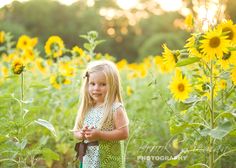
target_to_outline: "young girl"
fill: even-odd
[[[129,131],[128,130],[128,118],[122,101],[121,92],[121,87],[119,73],[114,63],[107,61],[94,61],[89,64],[84,77],[84,82],[81,89],[81,100],[79,110],[76,119],[74,129],[74,135],[77,139],[82,140],[78,147],[80,159],[82,163],[80,167],[87,168],[109,168],[107,167],[119,168],[124,167],[123,148],[123,141],[120,141],[128,138]]]

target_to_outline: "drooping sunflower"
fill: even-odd
[[[236,51],[229,51],[229,53],[223,55],[223,57],[218,59],[217,62],[221,67],[221,68],[225,70],[229,68],[230,66],[230,64],[232,64],[236,65]]]
[[[0,44],[3,43],[4,43],[5,39],[5,32],[4,31],[0,31]]]
[[[55,58],[61,56],[63,53],[64,46],[64,42],[62,40],[59,36],[51,36],[47,41],[45,45],[45,51],[48,56],[53,56]]]
[[[236,44],[236,25],[233,24],[232,20],[229,20],[225,21],[219,24],[218,27],[219,28],[223,30],[221,31],[227,35],[227,39],[229,40],[234,44]]]
[[[197,90],[202,97],[207,97],[207,98],[209,101],[211,97],[210,86],[210,78],[203,74],[200,78],[196,78],[198,82],[195,86],[194,85],[196,92]],[[214,80],[213,83],[214,81],[214,85],[213,96],[215,97],[217,96],[219,91],[220,91],[220,87],[221,87],[219,82]]]
[[[224,56],[223,55],[224,53],[228,53],[229,41],[228,39],[227,41],[227,36],[223,34],[221,29],[214,29],[209,31],[204,35],[203,36],[204,39],[202,40],[200,40],[201,46],[200,44],[200,49],[202,49],[202,51],[205,55],[205,56],[209,58],[209,61],[215,58],[215,56],[220,58]]]
[[[197,57],[204,58],[204,57],[201,52],[201,49],[199,48],[200,46],[200,40],[202,39],[202,35],[200,34],[192,34],[192,35],[188,40],[187,38],[187,42],[184,47],[187,49],[190,54],[191,55]]]
[[[169,88],[173,96],[176,101],[183,101],[187,99],[188,98],[189,98],[190,93],[192,90],[192,89],[191,85],[185,75],[184,77],[181,72],[176,72],[176,74],[173,78],[171,84],[170,82]]]
[[[167,63],[165,64],[171,68],[169,69],[174,69],[178,60],[177,57],[178,56],[174,54],[166,45],[165,43],[163,46],[164,52],[162,53],[163,57],[164,63]]]
[[[24,69],[25,65],[24,67],[23,62],[21,59],[15,59],[12,64],[12,70],[14,74],[18,74],[18,75],[22,73]]]
[[[232,68],[231,74],[231,78],[235,86],[236,84],[236,66],[233,70]]]
[[[18,40],[16,48],[17,47],[19,49],[25,50],[26,49],[30,49],[34,48],[38,41],[38,39],[36,38],[30,38],[30,37],[26,35],[22,35]]]

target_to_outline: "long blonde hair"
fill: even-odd
[[[104,74],[106,78],[107,87],[108,85],[107,93],[104,100],[104,115],[101,120],[99,124],[98,129],[102,129],[106,124],[109,121],[113,119],[112,108],[113,103],[116,101],[123,103],[123,101],[121,95],[121,85],[119,72],[116,66],[113,62],[105,60],[100,60],[98,61],[94,61],[90,63],[89,64],[85,72],[84,80],[81,88],[80,99],[80,104],[75,123],[74,129],[80,129],[83,127],[83,123],[86,115],[90,109],[92,107],[93,107],[94,103],[88,92],[89,77],[91,73],[95,72],[99,72],[104,73]]]

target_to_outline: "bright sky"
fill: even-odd
[[[182,0],[155,0],[156,2],[160,4],[161,8],[162,8],[167,11],[174,11],[180,9],[182,5]],[[125,10],[127,10],[136,6],[139,4],[139,0],[116,0],[118,5]],[[70,5],[79,0],[56,0],[63,4],[68,5]],[[0,8],[10,3],[15,0],[0,0]],[[94,0],[88,0],[88,4],[89,6],[94,4]],[[17,0],[23,2],[29,0]]]

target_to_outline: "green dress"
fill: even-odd
[[[86,153],[86,154],[83,158],[83,168],[106,168],[110,167],[115,168],[121,168],[125,167],[124,164],[124,142],[122,141],[99,141],[99,146],[88,146]],[[94,127],[97,128],[100,120],[102,119],[103,114],[104,110],[103,106],[98,106],[100,107],[92,108],[85,117],[84,126]],[[110,131],[114,129],[114,125],[112,120],[102,130],[106,131]],[[122,107],[124,106],[121,103],[117,102],[115,103],[114,103],[112,107],[112,111],[115,112],[117,108]],[[85,141],[86,143],[89,141]]]

